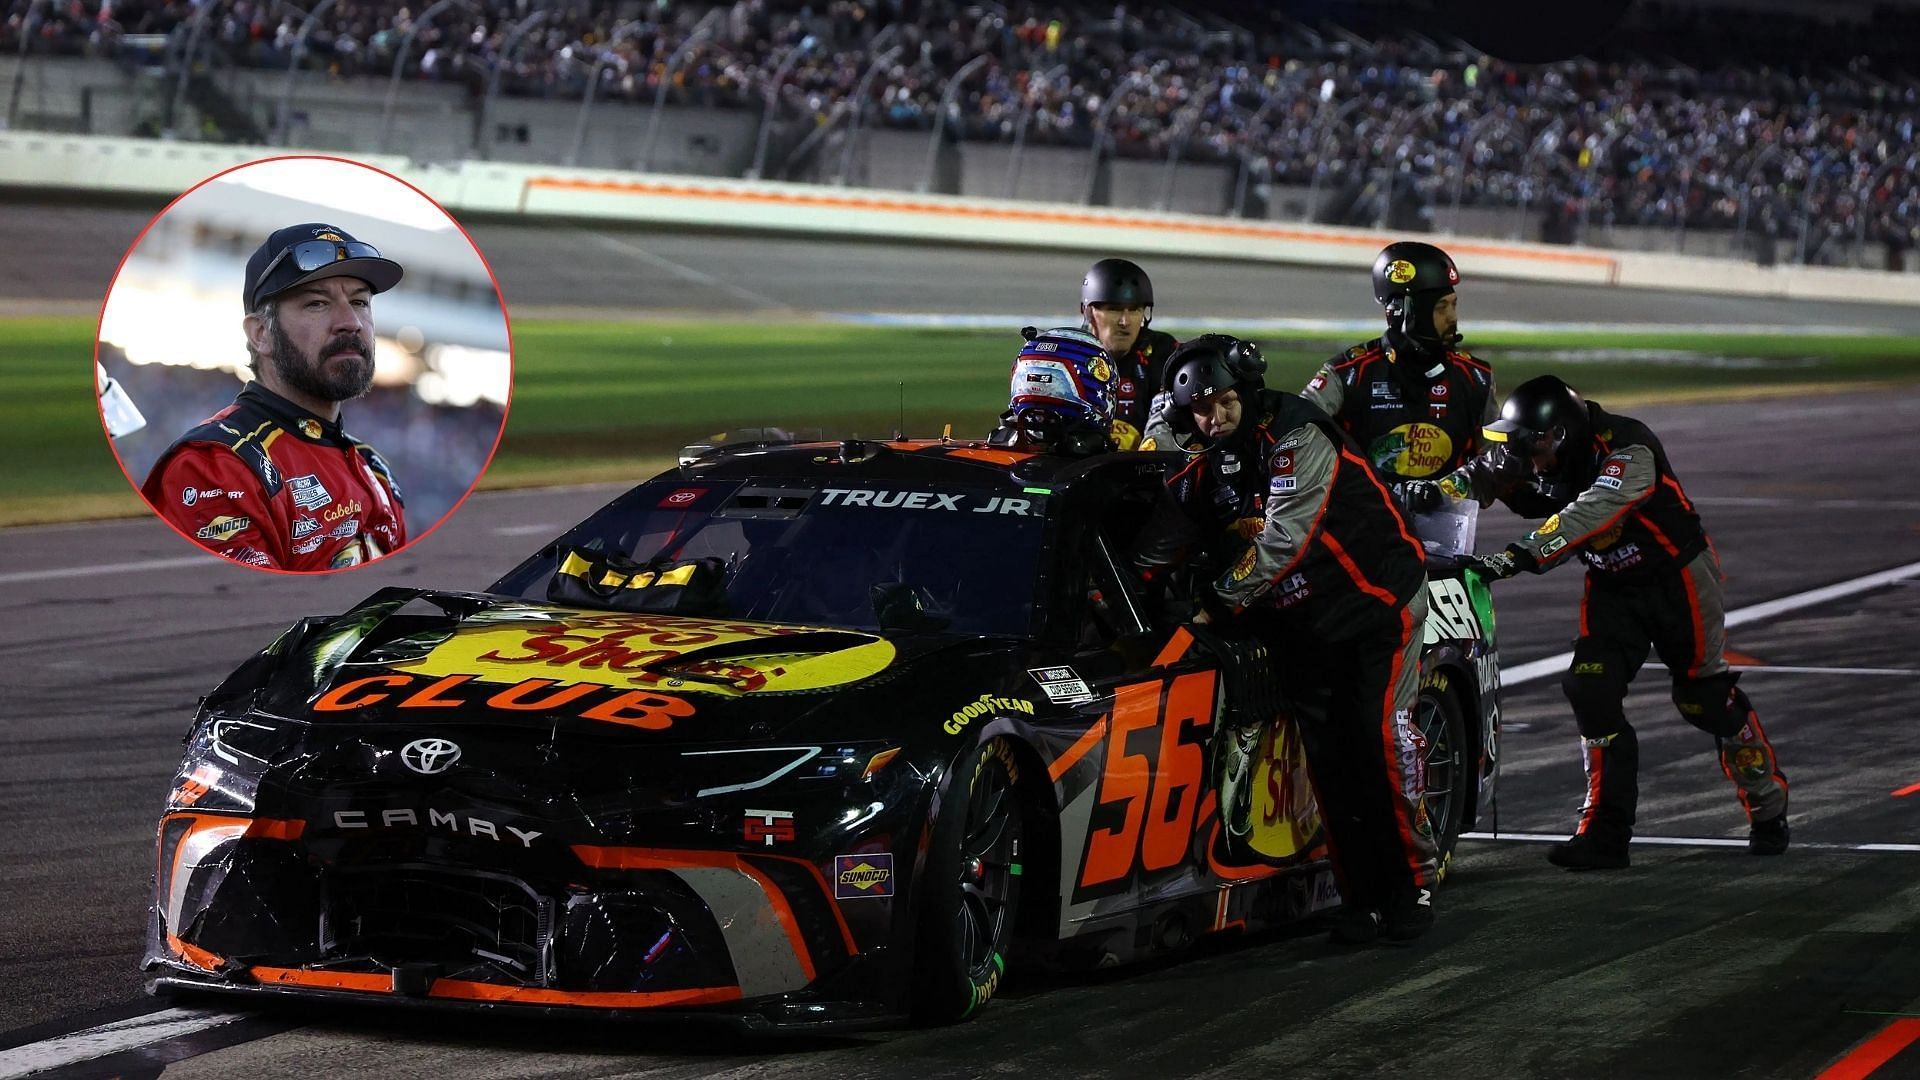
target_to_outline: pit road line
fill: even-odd
[[[167,1008],[123,1020],[100,1025],[0,1052],[0,1080],[11,1080],[196,1033],[247,1018],[244,1013],[191,1009]]]
[[[1728,612],[1724,623],[1729,629],[1871,590],[1920,576],[1920,561]],[[1563,671],[1572,659],[1573,653],[1570,651],[1526,663],[1501,671],[1501,687],[1505,689],[1536,681]],[[1747,671],[1767,670],[1763,668],[1743,668]]]

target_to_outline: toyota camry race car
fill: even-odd
[[[1338,906],[1314,792],[1260,646],[1182,625],[1182,610],[1135,579],[1122,556],[1161,490],[1170,455],[1114,454],[1076,461],[939,441],[722,448],[629,491],[479,593],[384,589],[341,616],[301,620],[203,700],[161,822],[147,964],[156,987],[373,999],[396,1003],[730,1015],[749,1027],[843,1026],[965,1017],[995,995],[1009,962],[1099,966],[1178,949],[1201,934],[1257,928]],[[1487,590],[1474,577],[1435,573],[1416,737],[1430,821],[1445,853],[1491,801],[1498,766],[1497,662]]]

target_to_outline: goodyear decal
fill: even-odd
[[[893,857],[890,852],[834,856],[833,877],[835,899],[841,900],[861,898],[889,897],[894,896]]]
[[[419,658],[393,665],[395,670],[431,676],[469,675],[482,682],[515,684],[531,678],[623,688],[644,687],[671,692],[731,696],[762,692],[792,692],[829,688],[862,680],[883,671],[895,660],[895,647],[883,638],[824,628],[741,623],[658,615],[517,609],[505,609],[473,617]],[[827,631],[855,644],[826,651],[797,651],[782,641],[794,635]],[[701,660],[701,651],[724,648],[724,659]],[[763,649],[742,649],[758,642]]]
[[[1030,716],[1035,712],[1031,701],[983,694],[976,700],[953,712],[944,725],[944,730],[949,734],[957,734],[974,720],[995,713],[1020,713]]]
[[[1453,449],[1449,435],[1437,425],[1421,422],[1399,425],[1372,443],[1367,453],[1377,469],[1398,475],[1419,478],[1432,476],[1447,467],[1452,457]]]

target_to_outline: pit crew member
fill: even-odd
[[[1726,660],[1724,610],[1719,559],[1658,438],[1645,424],[1603,409],[1554,376],[1541,376],[1518,386],[1484,434],[1495,446],[1440,482],[1444,493],[1488,505],[1497,497],[1524,517],[1546,519],[1524,539],[1475,562],[1492,579],[1525,570],[1542,573],[1579,556],[1589,566],[1572,664],[1561,682],[1582,739],[1588,790],[1573,837],[1550,848],[1549,861],[1572,870],[1626,868],[1636,812],[1638,746],[1622,705],[1630,684],[1652,649],[1672,673],[1672,700],[1685,720],[1714,737],[1723,773],[1732,781],[1750,824],[1747,851],[1760,855],[1780,854],[1789,846],[1788,785],[1760,720]]]
[[[1114,435],[1114,369],[1109,357],[1094,337],[1076,328],[1064,327],[1041,331],[1028,327],[1023,332],[1024,341],[1012,367],[1009,407],[988,439],[989,445],[1022,451],[1083,456],[1117,450]]]
[[[1094,263],[1083,277],[1080,295],[1080,310],[1084,330],[1096,337],[1114,363],[1115,437],[1121,449],[1137,449],[1152,412],[1156,391],[1161,385],[1165,361],[1179,343],[1171,335],[1150,328],[1154,302],[1152,281],[1139,265],[1121,258],[1107,258]]]

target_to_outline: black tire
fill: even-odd
[[[1435,673],[1423,680],[1415,712],[1415,725],[1424,741],[1425,807],[1434,836],[1440,879],[1446,879],[1454,849],[1462,832],[1475,794],[1472,764],[1475,759],[1468,746],[1467,724],[1457,696],[1450,690],[1446,674]]]
[[[970,1016],[993,997],[1004,978],[1006,958],[1014,934],[1023,870],[1022,860],[1027,815],[1018,790],[1019,766],[1010,741],[996,736],[961,757],[942,797],[920,887],[913,1003],[914,1019],[924,1023],[949,1023]]]

